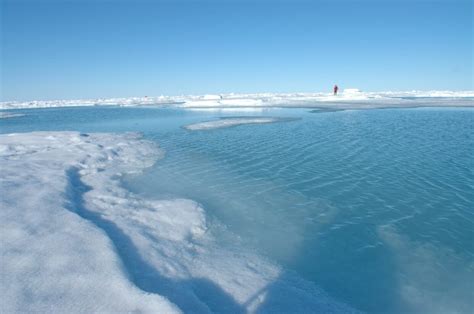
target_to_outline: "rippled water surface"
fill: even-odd
[[[473,309],[474,286],[474,109],[397,109],[319,112],[302,109],[268,109],[264,111],[197,111],[149,108],[70,108],[63,109],[24,110],[25,116],[0,120],[2,133],[42,130],[79,130],[85,132],[105,131],[109,132],[142,131],[147,139],[156,140],[166,151],[166,157],[141,176],[129,178],[124,184],[133,191],[154,198],[189,198],[200,202],[206,210],[211,230],[219,235],[223,246],[238,245],[261,254],[304,279],[313,282],[334,297],[360,310],[370,312],[469,312]],[[181,126],[231,116],[265,116],[289,118],[277,123],[248,125],[201,131],[188,131]]]

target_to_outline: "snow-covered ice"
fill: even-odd
[[[103,231],[78,215],[87,200],[81,195],[87,191],[81,188],[88,184],[104,197],[114,199],[114,195],[103,189],[114,189],[113,184],[102,185],[110,174],[134,169],[141,166],[150,165],[153,160],[147,157],[152,150],[152,146],[144,144],[136,146],[136,152],[123,154],[131,149],[127,146],[136,139],[135,135],[121,138],[111,135],[86,135],[66,133],[39,133],[2,135],[0,141],[1,179],[1,192],[0,231],[2,263],[1,271],[1,308],[4,313],[23,312],[88,312],[108,311],[113,312],[138,310],[148,312],[160,311],[167,312],[179,312],[178,308],[161,296],[147,293],[138,289],[128,280],[119,257],[114,252],[114,244]],[[107,172],[100,172],[106,164],[112,166]],[[83,185],[74,184],[79,177],[84,179]],[[101,216],[108,214],[104,211],[96,214]]]
[[[62,107],[91,106],[126,106],[149,105],[160,105],[173,103],[177,101],[180,102],[182,97],[158,96],[160,97],[141,97],[119,98],[109,98],[87,99],[65,100],[45,100],[23,101],[10,101],[0,102],[0,109],[14,109],[37,108]]]
[[[195,201],[183,199],[160,200],[143,198],[130,192],[122,187],[120,178],[127,173],[138,173],[156,162],[165,153],[154,144],[144,140],[137,134],[83,134],[76,132],[35,132],[29,133],[0,135],[1,190],[0,211],[1,266],[0,305],[2,312],[139,312],[170,313],[181,312],[226,313],[291,311],[350,312],[354,310],[328,297],[321,289],[255,254],[235,247],[225,248],[218,245],[208,226],[204,209]]]
[[[399,91],[367,92],[354,88],[345,88],[340,94],[335,96],[331,93],[266,93],[244,94],[192,95],[146,97],[114,98],[88,99],[78,100],[24,101],[8,101],[0,102],[0,109],[13,109],[30,108],[109,105],[130,106],[152,105],[157,106],[174,106],[186,108],[212,108],[219,107],[223,108],[244,107],[334,107],[348,109],[381,108],[388,107],[448,106],[474,106],[474,91]]]

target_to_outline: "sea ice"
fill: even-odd
[[[474,280],[474,263],[464,261],[454,250],[425,243],[414,241],[401,234],[392,225],[382,225],[377,228],[377,233],[394,256],[398,267],[397,276],[403,306],[398,312],[427,313],[468,313],[474,308],[474,292],[471,285]]]
[[[30,133],[0,135],[1,190],[0,207],[0,250],[2,258],[0,293],[2,297],[0,303],[2,312],[146,312],[161,313],[190,312],[209,313],[276,312],[281,311],[356,312],[351,308],[332,299],[320,289],[255,254],[237,247],[221,247],[208,229],[205,212],[201,206],[192,200],[181,199],[161,200],[144,198],[123,189],[120,179],[125,173],[139,172],[153,164],[163,153],[155,144],[141,139],[138,134],[83,134],[75,132],[34,132]]]
[[[287,119],[268,117],[239,117],[235,118],[222,118],[218,120],[209,121],[192,124],[183,127],[191,131],[201,130],[207,130],[220,128],[224,128],[242,125],[249,124],[261,124],[272,123],[282,121],[286,121]]]
[[[19,113],[4,112],[0,112],[0,119],[12,118],[17,117],[25,116],[25,114]]]
[[[82,219],[77,213],[85,205],[80,186],[73,186],[75,171],[90,178],[92,186],[105,179],[104,175],[94,175],[107,164],[114,165],[112,171],[131,170],[136,163],[150,165],[150,158],[138,159],[150,152],[152,148],[145,144],[135,146],[138,153],[121,154],[128,144],[138,141],[135,136],[120,137],[112,135],[82,135],[78,133],[40,133],[0,135],[1,182],[0,233],[2,259],[0,293],[2,297],[0,302],[2,312],[8,313],[19,312],[128,312],[137,310],[147,312],[179,312],[178,308],[160,295],[153,295],[138,289],[128,280],[121,261],[115,253],[114,245],[103,230],[97,228],[89,221]]]
[[[331,93],[266,93],[244,94],[194,95],[166,96],[151,97],[109,98],[73,100],[29,101],[8,101],[0,102],[0,109],[10,109],[56,107],[110,105],[126,106],[157,105],[176,106],[184,108],[245,107],[332,107],[348,109],[380,108],[391,107],[445,106],[474,106],[474,91],[410,91],[400,92],[396,91],[374,92],[365,92],[355,88],[346,88],[338,96]]]

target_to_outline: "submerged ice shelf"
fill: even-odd
[[[200,130],[206,130],[230,127],[249,124],[263,124],[280,122],[287,121],[291,121],[292,119],[285,118],[269,117],[224,117],[217,120],[196,123],[184,126],[185,129],[193,131]]]
[[[19,113],[2,112],[0,112],[0,119],[14,118],[19,117],[25,116],[25,114]]]
[[[158,200],[145,198],[130,192],[122,187],[120,179],[124,174],[140,172],[163,156],[163,151],[153,143],[143,140],[136,134],[89,134],[74,132],[35,132],[0,135],[1,187],[2,192],[0,218],[2,266],[0,270],[1,276],[2,312],[58,311],[63,312],[125,312],[174,313],[178,312],[223,313],[309,311],[347,313],[355,310],[328,297],[321,289],[255,254],[238,247],[220,247],[208,229],[205,210],[194,201],[183,199]]]

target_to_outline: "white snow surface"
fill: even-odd
[[[340,94],[335,96],[331,93],[285,93],[225,94],[196,96],[192,95],[124,98],[111,98],[72,100],[32,101],[21,102],[15,101],[0,102],[0,109],[10,109],[75,106],[116,105],[123,106],[138,106],[142,105],[175,106],[187,108],[240,107],[326,107],[348,109],[381,108],[388,107],[444,106],[474,106],[474,91],[415,91],[401,91],[367,92],[354,88],[345,88]]]
[[[241,125],[250,124],[260,124],[273,123],[282,120],[278,118],[266,117],[239,117],[237,118],[224,118],[217,120],[202,122],[188,125],[183,127],[189,130],[207,130],[220,128],[224,128]]]
[[[147,293],[134,286],[127,278],[123,264],[115,252],[114,245],[105,232],[77,214],[83,202],[98,211],[98,215],[105,217],[117,214],[113,211],[123,209],[121,205],[129,201],[115,182],[110,179],[110,175],[153,164],[153,160],[148,157],[153,148],[145,143],[135,146],[137,151],[131,152],[130,143],[137,140],[135,136],[119,137],[104,134],[100,135],[82,136],[77,133],[45,133],[0,135],[1,182],[0,231],[2,262],[0,292],[2,296],[0,309],[2,313],[29,312],[129,312],[137,310],[150,313],[157,311],[174,313],[180,310],[162,296]],[[93,189],[82,201],[81,193],[72,181],[76,175]],[[111,166],[107,171],[99,172],[107,165]],[[178,225],[174,234],[187,231],[180,230]],[[115,200],[118,206],[111,206]]]
[[[34,132],[28,133],[0,135],[0,248],[1,256],[0,311],[4,313],[22,312],[89,313],[147,312],[156,313],[196,312],[201,313],[303,312],[312,311],[328,313],[355,312],[350,308],[332,299],[318,288],[285,271],[256,254],[235,247],[223,249],[209,230],[204,209],[194,201],[183,199],[160,200],[143,198],[130,192],[122,187],[120,178],[127,173],[138,173],[155,163],[165,153],[155,144],[144,140],[137,134],[83,134],[75,132]]]

